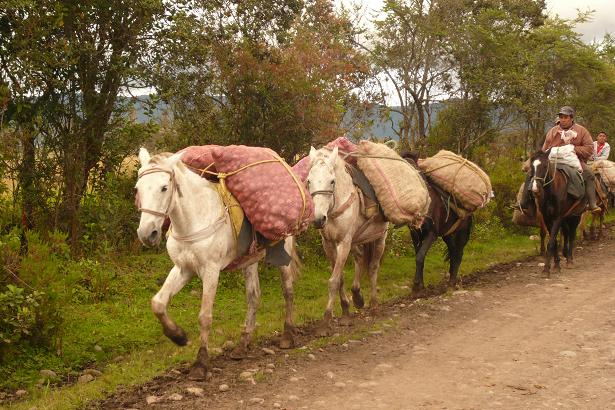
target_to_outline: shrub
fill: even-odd
[[[0,341],[3,343],[14,343],[26,337],[32,335],[34,327],[36,323],[36,313],[43,295],[41,292],[34,291],[26,294],[25,289],[9,284],[4,292],[0,292]]]

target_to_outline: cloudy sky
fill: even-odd
[[[546,0],[549,14],[554,15],[556,14],[563,18],[574,18],[577,14],[577,8],[583,11],[588,10],[595,10],[592,21],[580,25],[576,28],[583,36],[584,41],[588,42],[602,38],[605,32],[615,32],[615,0]],[[379,9],[383,5],[383,0],[363,0],[363,4],[366,4],[370,9],[375,10]],[[351,0],[338,0],[338,2],[349,4]]]

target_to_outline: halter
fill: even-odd
[[[168,217],[173,203],[174,195],[177,190],[177,184],[175,180],[175,176],[174,171],[158,167],[153,167],[147,169],[143,171],[138,174],[138,179],[146,175],[156,173],[162,172],[166,173],[170,175],[170,181],[172,186],[170,199],[165,211],[163,212],[152,210],[146,208],[138,207],[138,211],[148,213],[160,217]]]
[[[544,177],[539,177],[535,176],[534,175],[533,180],[538,181],[542,181],[542,184],[543,188],[548,185],[554,180],[554,176],[549,180],[547,182],[547,179],[549,175],[549,170],[551,165],[551,161],[547,159],[548,163],[547,165],[547,169]]]
[[[158,167],[152,167],[138,174],[138,180],[145,175],[161,172],[168,173],[172,184],[171,195],[167,208],[165,212],[161,212],[140,207],[137,207],[139,211],[151,214],[160,217],[168,217],[171,211],[171,208],[173,204],[174,195],[177,191],[181,197],[174,171]],[[175,240],[183,242],[195,242],[199,240],[204,239],[212,235],[221,225],[225,223],[228,210],[226,206],[221,216],[211,224],[200,230],[190,234],[181,236],[175,234],[171,228],[170,234]]]
[[[357,196],[356,190],[353,191],[348,199],[341,205],[335,210],[336,202],[335,190],[319,190],[310,193],[313,198],[317,195],[325,195],[333,197],[333,201],[329,208],[329,214],[328,216],[330,220],[334,220],[338,217],[349,208],[352,203],[356,200]],[[328,166],[324,160],[321,159],[317,162],[323,162],[328,168]],[[335,170],[332,171],[335,173]]]

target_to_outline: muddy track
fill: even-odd
[[[366,311],[357,314],[351,327],[335,326],[336,336],[323,345],[313,335],[314,325],[303,327],[299,341],[305,348],[287,352],[277,349],[273,339],[253,348],[249,359],[234,361],[223,354],[213,360],[214,373],[205,384],[186,380],[187,367],[175,368],[137,388],[121,391],[89,408],[116,409],[155,409],[312,408],[367,409],[460,408],[615,408],[615,264],[615,240],[607,239],[599,243],[586,243],[576,250],[576,264],[547,279],[542,275],[539,257],[500,265],[464,278],[464,289],[446,293],[444,288],[431,289],[429,298],[414,299],[409,297],[389,302],[374,312]],[[263,352],[263,346],[275,350],[274,355]],[[228,391],[220,391],[220,385],[227,385]]]

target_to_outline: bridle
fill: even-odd
[[[171,193],[168,204],[165,211],[163,212],[158,211],[140,207],[140,201],[138,201],[138,211],[143,212],[154,215],[160,217],[168,218],[172,206],[175,193],[178,192],[177,184],[175,178],[175,174],[173,170],[168,170],[163,168],[157,167],[153,167],[147,169],[143,171],[138,174],[138,179],[146,175],[162,172],[166,173],[170,175]]]
[[[541,181],[541,184],[543,188],[553,182],[554,178],[554,177],[548,180],[550,165],[551,165],[549,160],[547,159],[546,173],[545,173],[544,177],[536,177],[538,176],[534,175],[533,180],[536,181]],[[534,173],[536,172],[535,170]]]
[[[163,172],[170,175],[171,189],[170,199],[165,211],[163,212],[152,210],[138,206],[139,211],[165,218],[169,217],[173,203],[175,193],[178,193],[181,198],[182,195],[176,180],[174,171],[158,167],[152,167],[143,171],[138,174],[138,179],[146,175],[154,173]],[[212,235],[219,227],[225,223],[228,212],[228,208],[225,204],[224,210],[221,216],[211,224],[193,233],[186,235],[177,235],[171,229],[170,235],[176,240],[184,242],[195,242],[199,240],[204,239]]]
[[[311,197],[313,198],[317,195],[333,196],[333,199],[332,203],[329,208],[329,212],[334,208],[335,208],[336,201],[335,192],[334,188],[333,189],[327,190],[319,190],[312,192],[310,192]],[[324,160],[320,159],[319,161],[312,165],[312,167],[318,163],[318,162],[322,162],[324,165],[328,167]],[[334,183],[334,187],[335,187],[335,181]]]
[[[323,195],[332,196],[333,200],[329,207],[328,213],[328,217],[331,221],[335,219],[345,212],[358,197],[356,190],[352,192],[349,198],[342,204],[336,209],[335,183],[335,182],[334,183],[334,188],[330,190],[318,190],[310,193],[313,199],[317,195]],[[320,161],[324,163],[321,159]]]

